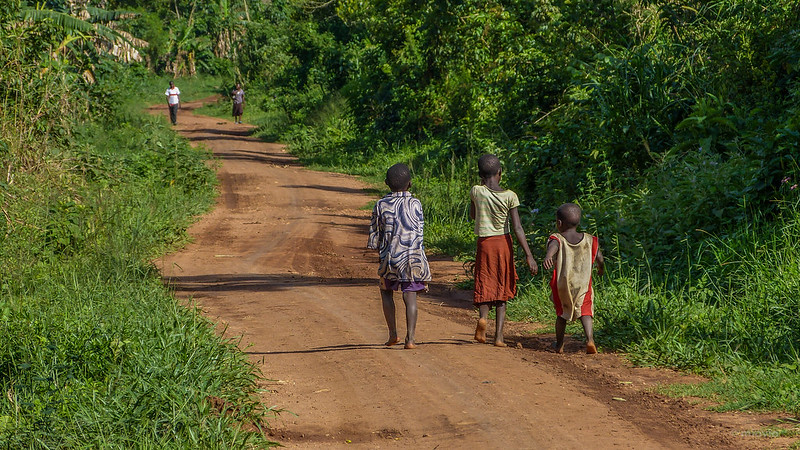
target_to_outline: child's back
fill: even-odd
[[[431,280],[431,275],[424,249],[423,238],[423,227],[424,221],[421,203],[407,191],[390,192],[378,201],[373,211],[368,247],[379,250],[380,266],[377,274],[386,279],[407,282],[426,282]]]
[[[417,292],[428,290],[427,283],[432,279],[423,244],[423,235],[424,221],[421,203],[408,190],[411,186],[411,177],[409,167],[399,162],[387,170],[386,183],[392,191],[377,202],[373,211],[367,247],[378,250],[380,263],[378,271],[380,278],[380,290],[383,310],[389,333],[389,338],[386,342],[387,347],[400,342],[397,332],[393,291],[401,291],[406,308],[406,318],[407,332],[405,342],[405,349],[412,349],[416,347],[415,332],[417,317]]]
[[[563,353],[564,335],[567,322],[580,319],[583,325],[587,341],[587,353],[597,353],[593,338],[594,291],[592,285],[592,268],[596,262],[598,266],[598,275],[602,275],[604,266],[603,256],[600,252],[597,237],[576,231],[582,217],[580,208],[571,202],[560,206],[556,214],[556,225],[558,232],[549,236],[547,250],[543,265],[547,269],[555,268],[550,283],[552,300],[557,314],[556,327],[556,352]]]
[[[494,190],[484,185],[474,185],[469,193],[475,207],[475,220],[474,231],[476,236],[483,237],[502,235],[510,233],[510,223],[508,219],[509,211],[519,206],[518,196],[512,190]]]
[[[550,238],[558,241],[558,246],[551,285],[554,306],[558,315],[568,321],[572,321],[582,316],[593,316],[593,305],[592,270],[598,248],[598,238],[586,233],[578,233],[577,239],[570,240],[560,233],[554,233]]]

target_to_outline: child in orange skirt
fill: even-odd
[[[470,218],[475,220],[474,231],[477,237],[477,248],[475,264],[475,282],[473,302],[479,310],[479,317],[474,337],[477,342],[485,343],[488,314],[491,307],[496,307],[496,326],[494,346],[505,347],[503,332],[507,301],[515,297],[517,290],[516,283],[518,278],[514,263],[514,252],[510,232],[512,227],[520,247],[524,250],[528,267],[531,273],[535,275],[538,269],[527,242],[517,209],[520,203],[517,195],[513,191],[500,188],[502,172],[501,163],[497,156],[488,154],[479,157],[478,166],[481,183],[471,188]]]
[[[556,225],[558,232],[549,237],[546,254],[543,264],[547,271],[555,267],[550,284],[552,293],[552,300],[557,313],[556,330],[556,353],[563,353],[566,322],[581,319],[587,341],[586,354],[595,354],[597,350],[593,338],[593,305],[592,268],[596,263],[598,276],[602,276],[604,269],[604,260],[598,244],[598,238],[587,233],[579,233],[576,229],[581,219],[581,208],[573,203],[567,203],[560,206],[556,213]]]

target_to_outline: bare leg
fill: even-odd
[[[395,316],[395,306],[393,296],[393,291],[380,289],[384,315],[389,332],[389,338],[385,344],[387,347],[399,343],[397,332]]]
[[[581,317],[581,321],[584,328],[586,338],[587,342],[586,351],[587,354],[596,354],[597,352],[596,346],[594,342],[593,335],[593,317],[591,316],[585,315]]]
[[[498,302],[496,308],[496,325],[495,338],[494,345],[498,347],[506,347],[506,344],[504,342],[503,331],[506,312],[506,302]]]
[[[565,331],[567,323],[566,319],[559,316],[558,315],[555,327],[556,333],[556,348],[555,346],[556,353],[563,354],[564,344],[564,339]]]
[[[416,347],[415,338],[415,330],[418,312],[417,303],[417,292],[403,292],[403,299],[405,303],[406,311],[406,316],[407,332],[404,349],[412,349]]]
[[[474,338],[477,342],[482,343],[486,343],[486,331],[488,320],[488,314],[490,305],[485,303],[479,305],[479,319],[477,324]]]

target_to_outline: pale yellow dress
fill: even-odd
[[[578,320],[582,315],[593,316],[593,303],[592,270],[598,248],[598,238],[587,233],[583,233],[583,238],[578,244],[571,244],[559,233],[555,233],[548,238],[557,241],[560,249],[556,255],[555,268],[550,284],[552,295],[552,299],[557,315],[568,321]]]

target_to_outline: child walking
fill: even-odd
[[[242,124],[241,120],[243,113],[244,103],[244,96],[245,92],[241,87],[241,83],[237,83],[234,90],[231,91],[231,98],[233,102],[232,111],[232,115],[234,119],[234,123]]]
[[[565,329],[568,321],[581,320],[586,338],[586,354],[595,354],[597,350],[593,338],[593,303],[592,268],[596,263],[598,276],[602,276],[604,271],[604,260],[598,245],[598,238],[587,233],[581,233],[576,231],[581,219],[581,209],[575,203],[567,203],[560,206],[556,213],[556,227],[558,232],[549,236],[545,258],[543,262],[545,269],[549,270],[555,267],[550,284],[554,306],[557,314],[556,327],[556,353],[563,353]]]
[[[477,237],[477,249],[475,263],[475,283],[473,301],[479,312],[479,318],[476,328],[474,339],[481,343],[485,343],[488,314],[491,307],[495,307],[496,313],[494,346],[505,347],[503,332],[507,301],[515,297],[517,290],[516,285],[518,278],[514,263],[513,243],[510,234],[512,228],[519,244],[526,256],[526,262],[531,273],[535,275],[539,270],[529,248],[517,209],[520,203],[517,195],[512,191],[499,187],[502,174],[501,162],[496,155],[486,154],[479,158],[478,167],[481,183],[471,188],[470,218],[475,221],[474,230]]]
[[[390,167],[387,172],[385,182],[392,192],[388,194],[378,201],[373,210],[367,247],[378,250],[380,263],[378,271],[380,278],[380,290],[384,315],[388,327],[389,338],[384,345],[391,346],[399,343],[395,318],[395,305],[392,292],[400,289],[406,308],[406,326],[405,349],[412,349],[416,347],[415,332],[417,317],[417,292],[428,290],[427,283],[432,279],[423,244],[423,214],[421,204],[409,191],[411,187],[411,177],[409,167],[401,163]]]

